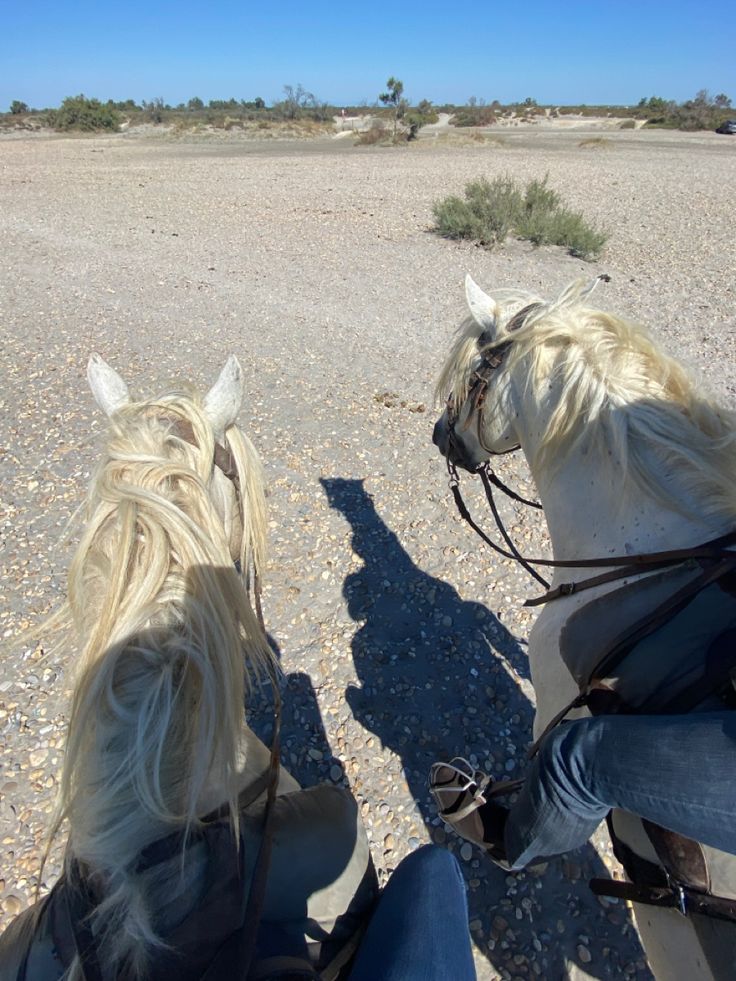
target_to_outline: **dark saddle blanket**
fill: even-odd
[[[696,580],[700,573],[699,566],[689,564],[639,579],[594,600],[571,615],[560,635],[561,657],[583,691],[594,675],[617,694],[629,711],[648,713],[689,710],[700,704],[736,664],[736,599],[727,580],[716,582],[698,592],[664,624],[633,643],[612,671],[602,679],[595,673],[602,653],[614,638],[622,636],[680,590]],[[703,699],[690,705],[687,692],[703,692]]]

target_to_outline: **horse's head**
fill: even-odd
[[[133,448],[158,457],[162,476],[171,477],[176,465],[193,470],[207,492],[225,535],[232,561],[237,564],[244,559],[242,552],[254,548],[256,561],[261,561],[262,521],[249,521],[254,504],[262,512],[260,464],[252,447],[234,426],[244,395],[243,373],[236,356],[229,357],[217,380],[203,399],[178,394],[136,403],[132,402],[127,385],[120,375],[96,353],[89,358],[87,376],[95,400],[111,421],[111,439],[119,456],[121,442],[128,442]],[[245,464],[246,474],[239,473],[238,460]],[[248,486],[240,485],[244,477]]]
[[[443,398],[450,391],[443,413],[434,428],[433,441],[450,461],[472,472],[493,455],[517,450],[521,442],[515,424],[517,416],[511,397],[510,376],[504,369],[505,358],[515,332],[536,309],[536,304],[525,302],[517,296],[502,308],[493,298],[484,293],[468,274],[465,285],[470,317],[465,323],[442,372],[436,389]]]

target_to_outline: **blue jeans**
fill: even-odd
[[[600,716],[563,724],[545,739],[516,802],[511,808],[505,831],[506,854],[514,870],[583,845],[611,808],[621,808],[678,833],[736,855],[736,711],[724,711],[672,716]]]
[[[426,845],[406,857],[392,874],[371,920],[349,977],[353,981],[474,981],[476,976],[470,942],[465,884],[457,861],[451,853],[434,845]]]

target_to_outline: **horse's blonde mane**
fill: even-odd
[[[265,505],[260,463],[250,442],[233,426],[224,437],[237,471],[241,504],[233,529],[224,513],[232,507],[225,477],[213,468],[215,436],[197,397],[179,393],[125,407],[113,414],[105,452],[90,485],[83,534],[69,571],[68,612],[81,640],[58,807],[52,835],[66,818],[70,827],[66,862],[80,861],[101,887],[102,902],[92,917],[92,928],[100,931],[102,957],[115,976],[138,977],[145,972],[148,952],[158,942],[135,865],[142,848],[177,828],[187,833],[201,816],[199,803],[206,786],[218,786],[237,830],[238,759],[250,670],[258,675],[274,669],[273,655],[259,626],[233,559],[239,558],[242,571],[264,563]],[[182,423],[191,427],[192,443],[180,435]],[[239,538],[239,555],[232,555],[232,542]]]
[[[679,487],[694,496],[705,514],[732,517],[736,512],[736,413],[717,404],[705,391],[701,383],[675,359],[664,353],[645,328],[594,308],[586,302],[589,285],[581,279],[573,283],[552,303],[518,291],[499,291],[491,294],[499,308],[498,329],[492,343],[482,346],[482,330],[471,318],[463,324],[437,383],[438,398],[452,391],[452,405],[458,410],[467,397],[481,349],[486,351],[512,340],[501,371],[513,372],[522,362],[529,394],[541,405],[552,382],[557,400],[549,415],[532,468],[553,467],[563,454],[584,440],[610,447],[622,472],[632,477],[636,485],[672,504],[671,475],[678,474]],[[535,305],[518,329],[509,334],[504,327],[524,306]]]

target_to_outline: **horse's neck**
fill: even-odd
[[[672,487],[677,503],[668,504],[637,487],[622,473],[615,460],[606,450],[590,450],[572,449],[561,462],[557,461],[553,471],[534,473],[551,539],[555,558],[562,560],[612,555],[638,554],[698,544],[730,529],[710,518],[706,520],[696,502],[690,502],[685,488]],[[533,435],[523,447],[529,459],[534,457]],[[585,578],[590,572],[582,569],[577,578]],[[565,578],[576,578],[566,569]]]

